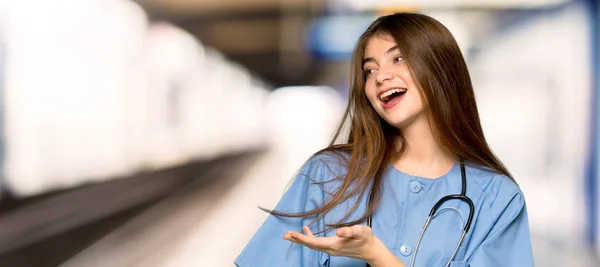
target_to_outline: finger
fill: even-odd
[[[301,234],[302,233],[291,233],[291,241],[308,247],[312,249],[316,249],[322,251],[330,249],[334,247],[337,240],[339,243],[339,238],[335,236],[329,237],[313,237]]]
[[[338,237],[345,238],[352,238],[353,234],[351,227],[341,227],[343,228],[339,228],[336,232],[336,234]]]
[[[304,225],[303,229],[307,236],[311,237],[315,237],[313,233],[312,232],[309,227],[305,226]]]
[[[303,235],[302,233],[291,231],[289,231],[284,234],[283,239],[290,240],[288,241],[293,241],[294,238],[298,236]]]
[[[364,236],[364,231],[363,227],[360,226],[362,225],[354,225],[356,226],[347,227],[343,227],[339,229],[336,233],[339,237],[348,238],[353,238],[358,239]]]
[[[292,241],[292,233],[293,232],[289,231],[287,232],[283,235],[283,239],[285,240]]]

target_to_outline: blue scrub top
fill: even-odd
[[[475,266],[498,267],[518,266],[523,267],[534,266],[525,200],[518,186],[506,176],[466,166],[467,194],[474,202],[475,210],[473,221],[464,241],[450,266],[455,267]],[[460,163],[456,163],[447,174],[437,179],[431,179],[409,175],[398,170],[389,164],[383,175],[383,193],[380,205],[373,215],[372,226],[374,233],[400,260],[409,266],[416,242],[432,207],[442,196],[461,193]],[[281,218],[270,215],[234,262],[239,267],[307,266],[354,267],[365,267],[365,262],[357,259],[333,256],[281,239],[288,230],[302,232],[302,226],[309,224],[315,218]],[[327,181],[346,173],[346,169],[337,158],[329,153],[320,153],[306,162],[274,210],[285,212],[298,212],[311,210],[323,204],[329,197],[328,192],[334,192],[341,182],[329,182],[322,185],[313,183]],[[414,266],[432,267],[445,265],[452,254],[462,233],[463,224],[460,214],[447,209],[432,220],[421,242]],[[325,224],[337,223],[355,203],[356,197],[339,205],[321,219],[310,226],[313,233],[326,229]],[[452,199],[441,207],[454,207],[461,211],[466,220],[469,213],[468,204]],[[349,219],[358,219],[364,212],[367,205],[367,197],[363,197],[356,211]],[[335,228],[319,235],[330,236],[335,235]]]

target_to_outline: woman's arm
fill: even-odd
[[[294,245],[280,238],[289,230],[300,230],[305,225],[309,224],[314,220],[310,218],[295,218],[277,217],[269,214],[265,221],[257,231],[234,262],[238,267],[256,267],[279,266],[294,267],[315,266],[324,266],[328,256],[318,251],[314,251],[302,246]],[[315,183],[334,177],[320,157],[314,157],[306,163],[276,206],[274,210],[293,213],[311,210],[323,204],[324,191]],[[323,220],[319,220],[311,225],[312,230],[319,232],[323,230],[325,226]]]
[[[496,211],[495,224],[482,242],[471,252],[467,251],[466,266],[507,267],[533,267],[534,263],[529,229],[527,212],[524,198],[522,193],[518,192],[511,197],[502,196],[498,199],[506,199],[507,204],[499,204],[503,201],[497,201],[495,207],[501,211]]]

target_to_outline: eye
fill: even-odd
[[[399,62],[403,61],[405,59],[401,56],[398,56],[394,58],[394,62],[398,63]]]
[[[373,74],[375,70],[373,69],[366,69],[364,70],[364,74],[367,78],[368,77],[372,74]]]

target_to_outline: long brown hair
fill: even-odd
[[[389,35],[395,40],[414,78],[420,87],[423,100],[426,104],[427,115],[437,142],[448,151],[471,166],[488,169],[513,179],[509,172],[493,153],[486,142],[481,125],[469,72],[459,47],[449,30],[438,21],[425,15],[414,13],[398,13],[380,17],[371,24],[358,40],[351,61],[351,88],[348,105],[340,125],[328,147],[316,153],[333,152],[347,165],[347,172],[344,177],[335,177],[342,182],[337,191],[332,193],[329,201],[316,209],[304,212],[291,214],[274,211],[267,211],[274,215],[288,217],[316,217],[313,222],[320,219],[340,203],[358,195],[356,202],[343,218],[327,227],[339,228],[363,222],[372,214],[380,202],[383,171],[396,151],[396,142],[400,141],[401,153],[407,148],[402,133],[380,118],[365,95],[365,86],[366,78],[363,71],[363,60],[366,46],[370,38],[379,34]],[[365,194],[372,187],[371,201],[365,213],[357,220],[345,222],[355,211]],[[334,144],[342,134],[346,121],[350,121],[348,139],[341,144]],[[351,156],[345,158],[343,154]]]

